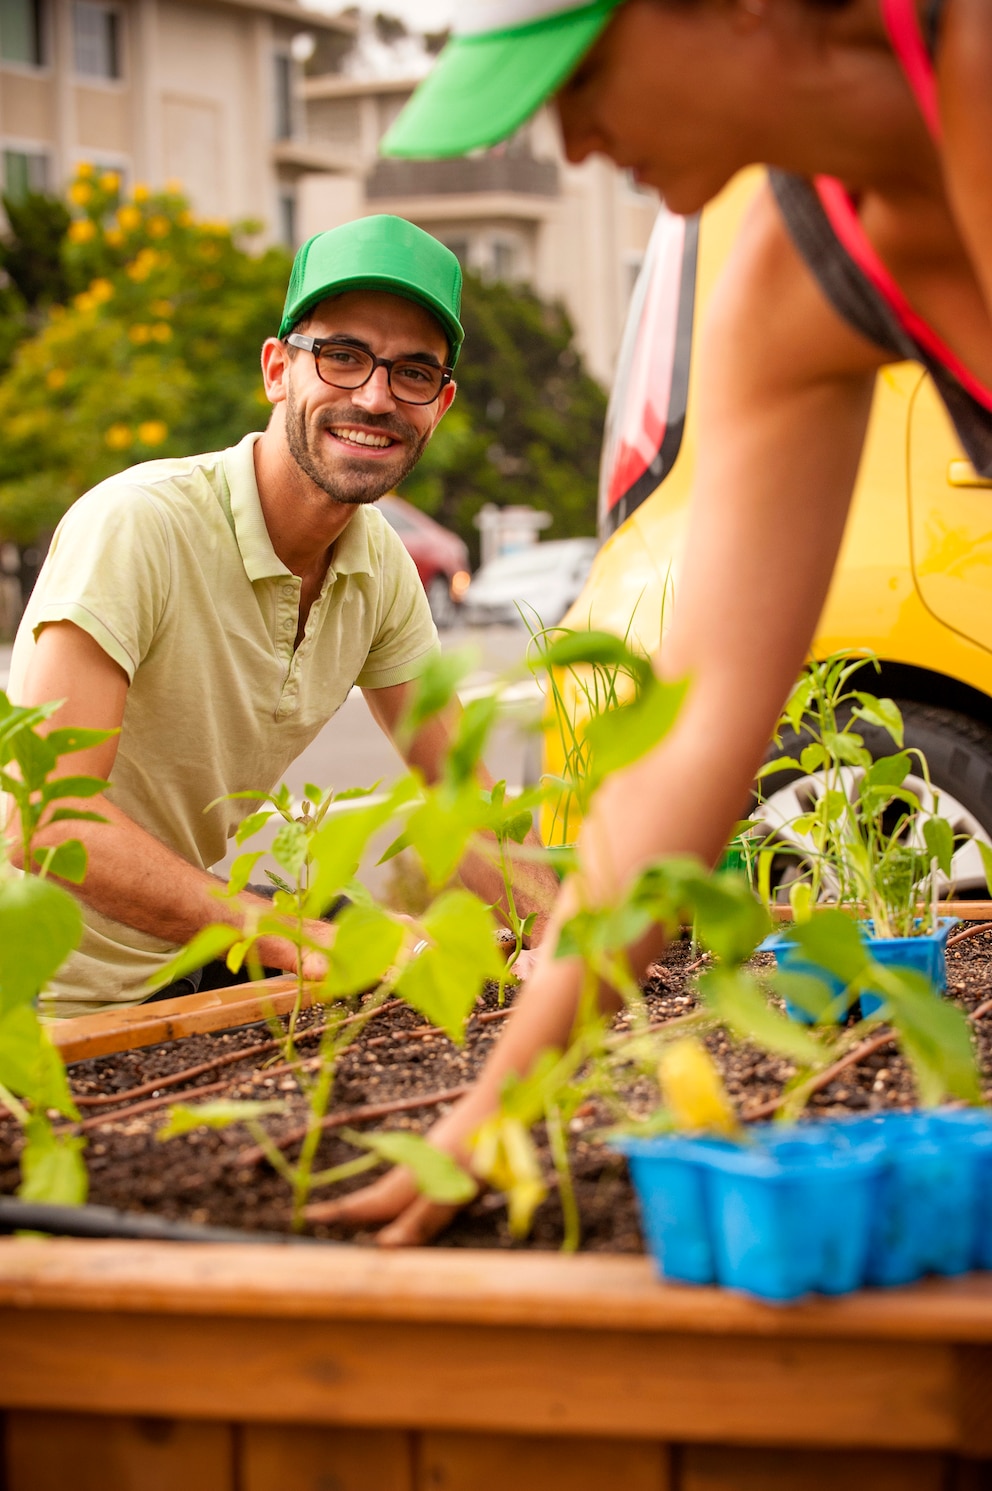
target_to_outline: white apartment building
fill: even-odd
[[[350,171],[333,177],[312,175],[299,183],[300,236],[370,213],[387,211],[409,219],[449,244],[465,265],[487,277],[529,284],[545,300],[561,300],[570,313],[588,368],[605,386],[611,382],[629,299],[658,208],[657,196],[639,188],[600,159],[575,167],[564,161],[555,124],[545,110],[502,146],[459,159],[414,161],[378,158],[378,142],[412,91],[415,79],[361,81],[336,72],[304,79],[307,136],[313,148],[331,151],[354,162]]]
[[[0,0],[0,184],[14,194],[30,189],[61,190],[82,160],[122,173],[126,186],[180,182],[198,215],[227,221],[253,217],[264,224],[263,241],[298,242],[297,200],[299,183],[307,174],[355,169],[332,145],[307,144],[301,109],[302,59],[312,54],[333,66],[339,51],[351,44],[355,22],[313,14],[291,0]]]

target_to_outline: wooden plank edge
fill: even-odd
[[[281,1247],[22,1238],[0,1240],[0,1308],[121,1312],[143,1314],[530,1326],[684,1334],[992,1343],[992,1274],[926,1281],[905,1289],[864,1291],[837,1299],[815,1298],[789,1306],[767,1305],[730,1291],[663,1283],[646,1258],[432,1249],[384,1250],[359,1247],[309,1250],[295,1269]]]
[[[65,1063],[137,1049],[197,1033],[209,1033],[287,1013],[293,1008],[297,993],[295,975],[281,977],[135,1006],[56,1021],[48,1029]],[[308,1008],[312,1002],[312,992],[305,987],[302,1008]]]
[[[979,921],[992,920],[992,900],[957,900],[938,903],[937,911],[940,916],[955,917],[963,921]],[[768,908],[773,920],[786,922],[793,921],[792,906],[775,904]],[[840,909],[852,915],[858,914],[860,908],[848,904],[839,907],[833,906],[820,909]]]

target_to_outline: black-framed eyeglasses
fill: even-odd
[[[359,347],[330,338],[311,338],[298,333],[291,333],[285,339],[287,344],[313,354],[318,377],[329,386],[352,390],[362,387],[369,381],[378,367],[386,368],[389,389],[395,400],[414,405],[426,405],[436,400],[445,386],[451,381],[453,369],[441,365],[415,359],[389,359],[378,357]]]

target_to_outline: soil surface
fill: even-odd
[[[163,1142],[158,1139],[172,1103],[236,1098],[279,1099],[286,1110],[265,1120],[267,1130],[278,1142],[303,1123],[306,1109],[296,1081],[285,1065],[268,1028],[262,1024],[74,1064],[69,1073],[85,1127],[91,1202],[172,1219],[258,1231],[286,1231],[291,1205],[287,1184],[256,1154],[254,1141],[241,1124],[222,1130],[202,1128]],[[366,1023],[340,1061],[329,1112],[353,1130],[391,1129],[424,1133],[477,1072],[502,1028],[505,1014],[491,992],[479,1002],[460,1049],[398,1002],[385,1007]],[[583,1104],[570,1123],[569,1148],[585,1251],[640,1252],[642,1247],[636,1204],[624,1165],[602,1136],[615,1117],[602,1100],[594,1097]],[[809,1111],[821,1115],[911,1108],[916,1097],[906,1064],[889,1041],[833,1077],[810,1101]],[[549,1190],[525,1243],[510,1238],[504,1198],[486,1193],[464,1210],[440,1241],[443,1246],[560,1248],[562,1213],[546,1138],[540,1128],[536,1133]],[[765,1117],[794,1071],[790,1064],[729,1040],[720,1030],[705,1038],[743,1117]],[[692,983],[699,966],[686,942],[672,946],[652,971],[644,994],[652,1023],[684,1016],[698,1006]],[[987,932],[948,949],[948,995],[970,1016],[992,997],[992,923]],[[11,1193],[18,1185],[16,1125],[0,1117],[0,1192]],[[992,1097],[992,1008],[973,1021],[986,1098]],[[332,1128],[322,1138],[316,1166],[323,1169],[355,1158],[356,1150]],[[646,1116],[658,1103],[652,1083],[634,1082],[626,1095],[630,1112]],[[300,1031],[324,1020],[319,1009],[301,1017]],[[317,1046],[304,1032],[298,1050],[305,1061]],[[353,1236],[313,1226],[316,1237]]]

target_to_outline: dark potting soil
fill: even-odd
[[[241,1124],[221,1131],[202,1128],[163,1142],[158,1139],[172,1103],[223,1099],[279,1099],[286,1111],[264,1119],[267,1130],[276,1141],[305,1122],[305,1102],[264,1024],[74,1064],[69,1075],[85,1126],[91,1202],[173,1220],[256,1231],[286,1231],[290,1215],[288,1186],[253,1152],[254,1140]],[[493,991],[480,1000],[460,1049],[404,1006],[393,1004],[370,1018],[340,1061],[329,1112],[357,1131],[385,1129],[425,1133],[478,1071],[504,1023]],[[571,1121],[568,1145],[585,1251],[641,1252],[636,1204],[623,1163],[601,1137],[616,1117],[601,1098],[586,1100]],[[914,1106],[911,1072],[890,1042],[838,1074],[809,1101],[809,1112],[825,1114],[890,1110]],[[523,1243],[511,1239],[503,1197],[485,1193],[461,1213],[440,1241],[441,1246],[559,1248],[562,1238],[562,1212],[545,1134],[536,1130],[549,1195],[537,1211],[530,1237]],[[717,1030],[705,1038],[733,1100],[745,1119],[774,1102],[793,1073],[790,1063],[733,1042]],[[679,943],[652,969],[645,993],[650,1020],[659,1023],[691,1013],[697,1006],[692,977],[699,967],[687,943]],[[948,950],[949,996],[969,1015],[992,996],[992,923],[988,932]],[[0,1117],[0,1193],[11,1193],[18,1185],[18,1132],[12,1120]],[[987,1097],[992,1097],[992,1009],[972,1023]],[[322,1138],[316,1168],[335,1166],[355,1157],[356,1150],[331,1129]],[[625,1094],[633,1114],[645,1117],[658,1102],[652,1083],[635,1080]],[[353,1237],[341,1229],[313,1227],[316,1237]],[[304,1013],[299,1029],[322,1023],[324,1012]],[[317,1047],[303,1035],[299,1052],[305,1060]],[[170,1076],[188,1072],[182,1083],[160,1085]],[[112,1105],[92,1101],[114,1095]],[[381,1112],[394,1104],[417,1105]]]

